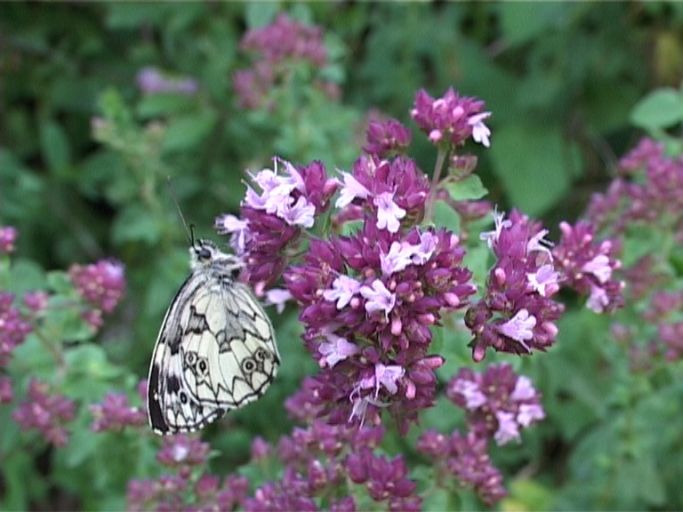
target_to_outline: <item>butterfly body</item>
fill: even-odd
[[[148,383],[148,407],[150,424],[155,433],[164,435],[197,430],[221,417],[228,410],[238,408],[261,397],[276,375],[280,360],[272,325],[263,309],[247,286],[234,280],[242,262],[233,256],[222,252],[210,241],[200,240],[190,248],[192,272],[174,298],[163,321],[157,340],[150,368]]]

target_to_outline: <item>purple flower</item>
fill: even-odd
[[[530,315],[526,309],[520,309],[511,319],[504,323],[497,325],[497,329],[501,334],[517,341],[529,352],[532,350],[526,345],[525,341],[532,339],[534,335],[533,330],[537,321],[535,317]]]
[[[556,293],[559,288],[559,284],[560,274],[554,270],[554,266],[551,264],[547,264],[540,267],[536,272],[527,274],[527,277],[529,285],[534,291],[539,293],[542,297],[548,297]]]
[[[215,225],[219,234],[231,234],[230,242],[236,252],[246,262],[242,277],[260,293],[268,286],[273,285],[280,276],[287,263],[286,249],[295,249],[303,228],[311,227],[315,220],[315,216],[324,212],[329,206],[329,202],[338,185],[338,181],[328,177],[321,162],[313,162],[307,166],[298,168],[283,160],[275,159],[274,169],[264,169],[251,177],[259,192],[250,187],[242,204],[240,219],[230,215],[218,216]]]
[[[162,449],[157,453],[157,459],[160,463],[170,467],[187,465],[191,466],[196,465],[200,465],[206,462],[210,449],[210,445],[199,440],[184,434],[176,434],[178,435],[164,437]]]
[[[366,153],[376,155],[381,158],[385,158],[404,151],[410,145],[411,137],[410,130],[397,120],[392,118],[385,119],[371,119],[366,130],[366,142],[363,149]]]
[[[319,27],[306,25],[292,19],[282,12],[277,17],[275,21],[266,26],[252,29],[246,33],[242,40],[241,45],[243,49],[255,52],[263,56],[263,58],[272,63],[278,63],[288,59],[305,60],[318,67],[324,66],[327,59],[326,51],[322,39],[322,32]]]
[[[490,116],[490,112],[483,112],[484,102],[475,98],[460,96],[450,87],[442,97],[434,99],[424,90],[418,91],[410,114],[422,131],[428,135],[430,141],[436,145],[443,141],[455,145],[460,145],[471,136],[474,140],[488,147],[490,131],[483,121]]]
[[[6,365],[14,348],[23,342],[27,335],[32,331],[32,327],[30,323],[26,321],[18,309],[13,306],[14,296],[8,293],[0,291],[0,366]]]
[[[343,172],[341,172],[344,183],[340,191],[340,195],[334,205],[338,208],[344,208],[356,199],[366,199],[371,195],[370,191],[357,180],[352,174]]]
[[[249,236],[248,222],[230,214],[224,214],[216,217],[214,227],[218,233],[223,235],[230,234],[230,244],[236,255],[241,256],[246,252],[247,237]]]
[[[465,321],[475,337],[471,343],[474,361],[481,361],[485,356],[486,348],[491,347],[498,351],[527,354],[535,350],[544,350],[554,342],[557,332],[556,322],[563,310],[563,306],[551,298],[559,289],[560,274],[555,270],[555,263],[545,238],[548,231],[514,210],[508,218],[494,211],[495,230],[481,234],[481,238],[492,250],[497,260],[489,275],[485,296],[466,313]]]
[[[96,309],[108,313],[112,312],[120,300],[125,290],[124,266],[119,262],[114,260],[101,260],[95,263],[83,266],[76,264],[71,266],[69,273],[72,283],[80,295]]]
[[[318,350],[322,357],[320,360],[321,366],[326,366],[333,367],[338,363],[360,352],[358,346],[339,336],[332,334],[328,334],[328,341],[323,342],[319,345]]]
[[[564,277],[563,285],[571,288],[582,294],[589,295],[586,307],[598,313],[614,310],[624,304],[622,295],[623,283],[614,279],[613,274],[615,270],[620,268],[621,264],[615,256],[615,244],[609,240],[597,243],[594,238],[594,227],[588,222],[580,221],[574,227],[563,221],[560,225],[562,236],[560,243],[553,251],[557,265]]]
[[[332,288],[323,292],[323,296],[325,300],[335,302],[335,300],[337,309],[342,309],[351,303],[353,297],[360,292],[361,284],[353,278],[342,274],[335,279],[332,284]]]
[[[491,365],[484,373],[475,373],[467,368],[462,368],[459,372],[448,384],[447,395],[454,403],[466,411],[470,427],[476,435],[485,438],[493,437],[500,446],[512,440],[519,440],[521,430],[542,419],[545,415],[540,403],[540,396],[526,376],[517,376],[509,364]]]
[[[388,290],[382,281],[377,279],[372,282],[371,286],[363,286],[359,291],[362,296],[366,299],[365,308],[368,313],[371,314],[377,311],[383,311],[386,319],[396,303],[396,296]]]
[[[493,465],[487,451],[487,440],[471,432],[464,436],[457,431],[448,436],[444,435],[433,430],[427,430],[420,435],[417,444],[418,451],[428,456],[431,464],[435,466],[440,474],[449,474],[455,477],[461,485],[472,488],[484,502],[491,506],[507,495],[502,483],[502,475]],[[443,475],[438,478],[443,481]],[[450,486],[449,483],[441,483]]]
[[[68,433],[63,424],[70,421],[75,417],[75,403],[63,395],[55,394],[50,394],[48,385],[33,378],[29,384],[27,399],[18,406],[12,414],[12,418],[24,429],[37,429],[48,442],[56,446],[64,446],[68,441]]]
[[[406,216],[406,211],[398,206],[393,200],[394,194],[390,192],[383,192],[375,197],[373,201],[374,205],[377,207],[377,227],[380,229],[386,229],[392,233],[396,233],[400,226],[400,219]]]
[[[364,210],[373,215],[379,229],[386,229],[392,233],[398,232],[401,221],[423,218],[426,199],[429,191],[429,183],[426,177],[411,159],[401,156],[388,160],[380,160],[377,156],[367,155],[359,158],[355,163],[351,174],[341,173],[344,181],[336,206],[342,208],[352,205],[362,206]]]
[[[9,226],[0,226],[0,254],[9,254],[13,252],[15,248],[15,245],[18,234],[16,228]]]
[[[192,78],[174,78],[164,74],[156,68],[152,67],[145,67],[138,72],[136,79],[138,87],[142,92],[147,94],[170,93],[189,95],[193,95],[197,93],[199,87],[197,81]]]
[[[446,462],[447,469],[463,484],[472,488],[485,504],[492,505],[500,500],[508,494],[502,484],[503,478],[499,470],[493,466],[492,462],[487,452],[487,445],[486,440],[478,437],[471,431],[465,437],[458,432],[454,432],[450,439],[450,448]]]
[[[266,304],[271,305],[275,305],[278,313],[282,313],[285,308],[286,302],[292,299],[292,295],[288,290],[280,288],[273,288],[265,292]]]
[[[95,432],[108,431],[106,430],[117,431],[121,430],[127,426],[139,426],[146,423],[146,413],[138,407],[131,406],[126,395],[115,393],[109,393],[104,398],[101,404],[94,404],[89,407],[94,419],[91,429],[92,428]]]
[[[489,128],[484,124],[483,120],[490,117],[491,113],[489,111],[469,117],[468,123],[472,128],[472,137],[474,141],[479,143],[488,148],[490,145],[489,137],[491,133]]]
[[[622,172],[626,174],[640,170],[646,167],[650,162],[659,160],[665,156],[665,149],[663,144],[652,139],[645,137],[639,141],[637,145],[619,161],[619,167]]]
[[[306,25],[291,19],[285,14],[279,14],[275,21],[266,26],[252,29],[246,33],[241,42],[241,49],[253,54],[252,64],[250,68],[237,71],[233,76],[233,84],[241,107],[252,109],[272,105],[265,102],[269,92],[280,83],[289,83],[288,78],[291,74],[292,64],[307,63],[314,71],[323,68],[327,62],[327,54],[322,37],[322,32],[319,27]],[[313,83],[333,98],[336,84],[322,80]]]
[[[407,428],[408,422],[416,419],[418,411],[432,404],[436,387],[435,371],[443,362],[442,358],[427,353],[431,337],[430,326],[438,321],[442,310],[452,310],[466,305],[468,296],[474,292],[469,272],[460,266],[464,253],[456,236],[445,230],[411,230],[404,234],[392,234],[385,230],[379,230],[371,217],[366,217],[363,228],[352,236],[312,241],[303,264],[290,267],[285,274],[286,285],[302,308],[301,318],[307,328],[304,337],[308,349],[321,366],[321,373],[309,380],[297,401],[297,406],[327,417],[333,423],[355,422],[373,424],[378,421],[380,410],[395,411],[401,418],[401,428]]]
[[[48,293],[41,290],[24,293],[23,301],[25,306],[35,314],[39,313],[47,307],[49,297]]]
[[[257,436],[252,440],[251,447],[251,459],[255,461],[266,459],[269,455],[271,451],[271,447],[261,436]]]

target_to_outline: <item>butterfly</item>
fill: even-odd
[[[149,371],[148,386],[148,412],[150,426],[155,433],[162,435],[196,431],[223,416],[226,411],[238,408],[261,397],[275,377],[280,361],[273,327],[268,317],[248,286],[235,280],[243,264],[237,257],[223,252],[210,240],[192,240],[190,250],[192,271],[175,296],[167,311],[158,335]]]

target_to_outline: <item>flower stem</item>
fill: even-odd
[[[425,216],[424,220],[427,222],[431,221],[433,213],[434,205],[436,198],[436,193],[440,178],[444,162],[448,153],[448,149],[443,147],[439,147],[435,164],[434,170],[432,174],[432,180],[428,199],[427,199],[425,211]]]

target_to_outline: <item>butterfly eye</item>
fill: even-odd
[[[242,368],[245,373],[249,373],[253,372],[256,368],[256,364],[254,360],[251,358],[246,358],[242,363]]]
[[[204,247],[200,247],[196,252],[197,256],[200,260],[209,260],[211,257],[211,252],[208,248]]]

